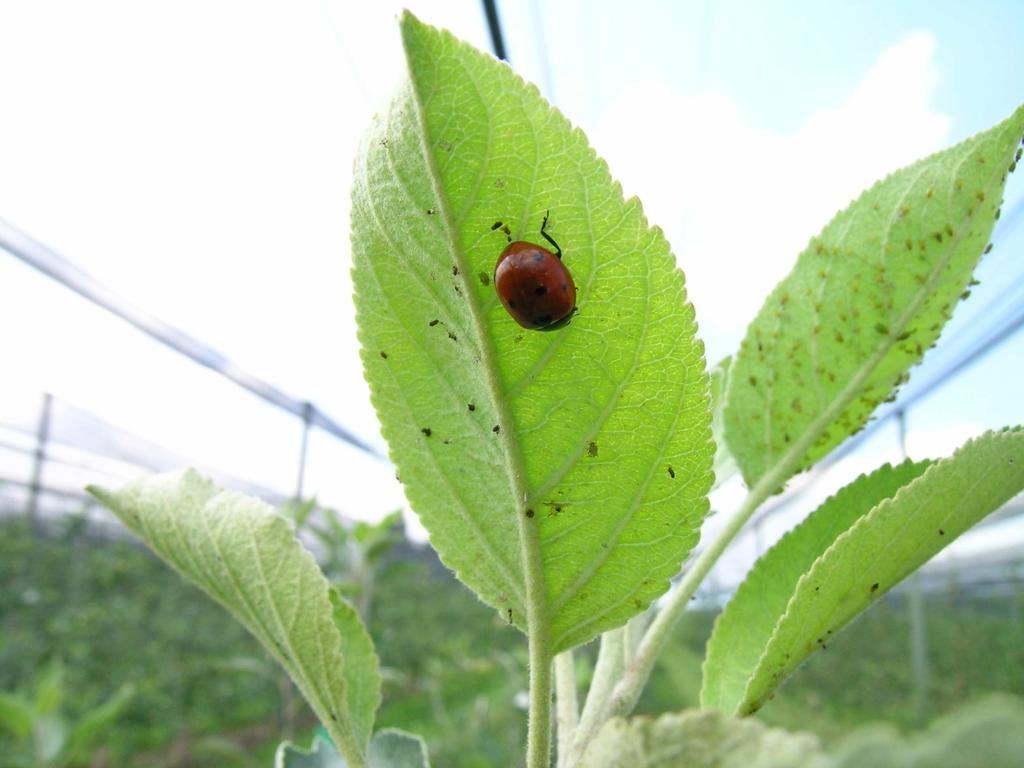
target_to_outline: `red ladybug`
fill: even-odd
[[[523,241],[512,242],[508,227],[499,221],[492,226],[492,230],[503,229],[510,241],[495,264],[494,285],[502,304],[515,321],[525,328],[537,330],[553,330],[566,324],[575,310],[576,288],[570,272],[561,260],[561,249],[545,230],[549,219],[546,213],[540,231],[541,235],[556,249],[554,253],[539,245]]]

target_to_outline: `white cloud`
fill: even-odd
[[[711,361],[733,351],[770,288],[784,276],[811,236],[819,231],[832,215],[878,178],[942,147],[951,121],[928,104],[937,77],[933,59],[936,44],[930,34],[917,31],[883,53],[840,107],[814,112],[794,134],[778,135],[752,124],[727,94],[711,92],[683,95],[662,81],[648,80],[631,84],[606,104],[593,140],[629,193],[639,195],[652,222],[663,226],[685,271]]]

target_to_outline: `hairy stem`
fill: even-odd
[[[576,733],[567,755],[566,767],[578,764],[587,745],[603,721],[600,717],[615,685],[622,673],[623,665],[624,631],[622,627],[605,633],[601,637],[600,649],[591,684]]]
[[[551,741],[552,658],[549,639],[531,631],[529,644],[530,670],[529,710],[527,752],[527,768],[549,768]]]
[[[568,756],[578,723],[579,718],[573,653],[571,649],[555,657],[555,673],[558,763],[560,767],[567,764]]]

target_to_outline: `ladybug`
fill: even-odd
[[[569,270],[561,261],[561,248],[547,233],[548,213],[546,213],[540,230],[541,236],[555,248],[554,253],[541,245],[523,241],[512,241],[509,228],[500,221],[492,225],[492,231],[500,229],[508,236],[509,243],[498,258],[494,274],[494,285],[502,304],[515,321],[525,328],[536,330],[554,330],[568,323],[576,308],[576,288]]]

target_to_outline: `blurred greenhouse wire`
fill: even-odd
[[[390,466],[322,429],[303,430],[304,401],[321,405],[375,452],[385,452],[361,375],[350,307],[346,225],[350,157],[371,114],[384,104],[404,68],[394,24],[402,5],[487,51],[496,39],[483,1],[358,4],[311,0],[294,4],[186,3],[157,7],[128,3],[11,4],[0,11],[0,67],[12,119],[0,122],[0,216],[55,250],[110,290],[208,348],[222,350],[250,377],[306,398],[283,410],[163,348],[10,258],[0,258],[0,321],[5,326],[3,396],[0,400],[0,501],[17,510],[28,504],[35,476],[39,502],[62,512],[82,503],[81,486],[193,463],[228,485],[280,502],[300,490],[356,517],[377,518],[404,502]],[[1024,22],[1024,8],[999,4],[866,3],[857,8],[795,3],[634,3],[528,2],[492,4],[510,64],[579,125],[668,235],[684,268],[711,363],[734,349],[767,288],[785,272],[809,235],[878,173],[993,124],[1019,102],[1024,55],[1011,33]],[[978,285],[896,401],[862,434],[768,506],[714,575],[711,591],[729,592],[757,555],[827,496],[860,473],[902,457],[896,414],[902,413],[911,457],[940,456],[982,430],[1020,421],[1024,290],[1024,189],[1013,177],[993,251],[981,262]],[[748,143],[767,153],[824,115],[837,115],[873,82],[863,74],[896,49],[917,55],[919,93],[902,93],[920,119],[920,134],[898,134],[902,117],[882,93],[875,106],[897,149],[832,134],[824,155],[806,158],[825,189],[801,196],[796,168],[788,221],[772,205],[779,180]],[[929,590],[945,569],[977,570],[979,584],[1018,567],[1024,551],[1019,501],[1001,519],[966,536],[927,569],[921,583]],[[709,234],[696,231],[712,208],[750,223]],[[42,392],[53,393],[43,467],[37,463]],[[743,491],[735,481],[718,492],[715,507],[728,511]],[[729,284],[740,258],[752,286]],[[995,73],[984,62],[998,49],[1005,66]],[[705,146],[718,133],[736,144]],[[941,123],[941,143],[924,134]],[[715,155],[714,175],[699,160]]]

